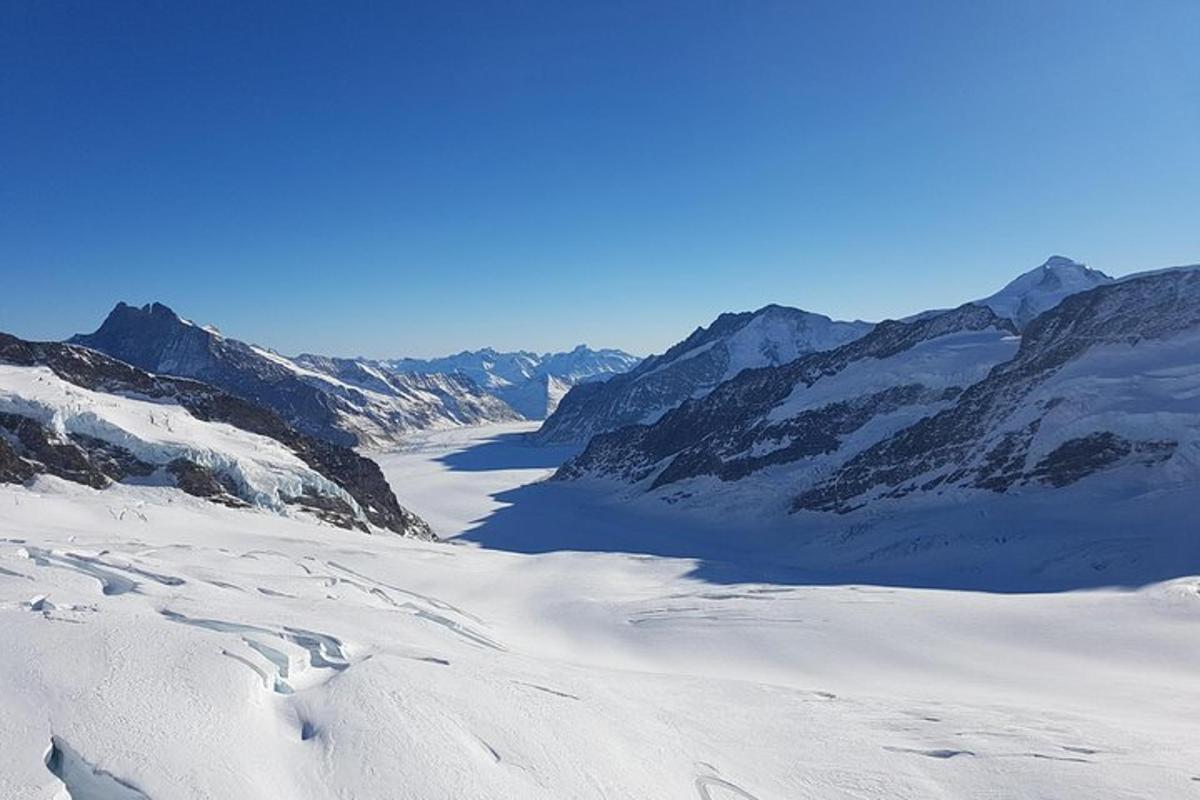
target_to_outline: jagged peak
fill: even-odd
[[[164,303],[156,301],[139,306],[119,301],[108,315],[108,318],[136,316],[171,317],[182,320],[176,312]]]

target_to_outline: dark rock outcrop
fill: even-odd
[[[13,482],[23,482],[38,473],[45,473],[100,489],[129,477],[150,475],[156,468],[136,458],[126,448],[82,434],[71,434],[65,437],[56,436],[37,420],[16,414],[0,413],[0,435],[7,434],[7,444],[13,455],[26,463],[28,469],[14,472],[14,477],[26,476]]]
[[[233,507],[242,507],[248,505],[238,497],[239,487],[229,476],[216,474],[212,469],[183,458],[177,458],[166,464],[166,469],[175,479],[177,487],[191,495],[204,498]]]

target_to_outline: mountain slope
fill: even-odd
[[[432,372],[462,374],[503,400],[527,419],[543,419],[555,410],[566,389],[574,385],[626,372],[639,363],[640,359],[622,351],[613,349],[592,350],[583,344],[568,352],[538,354],[526,351],[501,352],[488,348],[432,359],[399,359],[377,362],[385,368],[406,373],[427,373]]]
[[[153,375],[84,347],[55,343],[31,343],[0,333],[0,481],[24,483],[43,473],[100,489],[122,482],[174,485],[188,493],[232,506],[252,506],[277,511],[302,510],[339,526],[368,530],[373,526],[420,538],[431,538],[429,527],[418,517],[400,506],[376,464],[351,450],[292,430],[270,411],[196,381]]]
[[[647,492],[673,503],[735,505],[751,497],[764,509],[848,512],[885,501],[944,502],[972,492],[1034,491],[1071,484],[1102,472],[1144,487],[1200,481],[1200,327],[1200,268],[1143,274],[1071,295],[1026,325],[1018,347],[1012,320],[1002,319],[986,306],[973,304],[903,322],[884,322],[864,338],[826,353],[811,354],[786,365],[744,372],[701,399],[687,402],[652,425],[631,427],[594,438],[583,453],[558,471],[559,480],[601,479]]]
[[[753,312],[720,315],[708,328],[701,328],[663,354],[650,357],[629,372],[600,383],[579,385],[571,389],[535,436],[542,443],[583,442],[595,434],[634,424],[648,424],[689,398],[701,396],[744,369],[782,364],[810,352],[830,349],[863,336],[873,326],[863,322],[841,322],[816,314],[773,304]]]
[[[461,377],[418,378],[387,374],[347,360],[310,357],[300,362],[187,322],[161,303],[135,308],[120,302],[96,332],[71,338],[71,342],[102,352],[150,372],[201,380],[277,412],[290,425],[303,432],[346,446],[388,444],[409,430],[515,419],[514,412]]]
[[[828,469],[868,441],[949,404],[962,389],[983,377],[991,365],[1010,357],[1017,348],[1013,327],[987,309],[972,304],[913,322],[883,322],[861,338],[837,348],[803,356],[784,365],[745,370],[702,398],[688,400],[652,425],[631,426],[594,437],[582,454],[559,470],[557,478],[614,477],[656,490],[693,478],[713,475],[723,481],[739,481],[771,466],[802,464],[804,472]]]
[[[1130,477],[1171,482],[1200,479],[1200,407],[1195,406],[1200,380],[1200,267],[1135,276],[1069,297],[1025,327],[1019,353],[962,394],[955,405],[871,446],[823,481],[799,493],[795,508],[846,512],[876,499],[963,489],[983,489],[1002,492],[1018,486],[1063,486],[1100,472],[1131,466]]]
[[[325,376],[333,381],[333,392],[362,410],[359,419],[347,417],[343,426],[356,433],[361,443],[387,443],[399,433],[481,423],[514,421],[520,417],[504,401],[484,390],[465,375],[445,373],[400,373],[371,360],[338,358],[306,354],[288,360],[298,368]],[[355,390],[365,395],[365,403]]]

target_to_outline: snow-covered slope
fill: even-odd
[[[406,431],[514,419],[517,415],[506,405],[461,376],[409,376],[388,372],[368,363],[311,356],[296,360],[225,336],[182,319],[166,306],[156,303],[138,308],[119,303],[95,334],[74,336],[71,342],[95,349],[151,372],[197,379],[272,409],[298,430],[344,445],[376,446],[396,442]]]
[[[718,384],[746,369],[786,363],[806,353],[827,350],[857,339],[872,328],[867,322],[837,322],[824,316],[773,304],[753,312],[722,315],[707,328],[701,328],[662,355],[650,357],[629,372],[598,384],[583,384],[570,390],[535,436],[543,443],[585,442],[593,435],[628,425],[650,423],[689,398],[701,397]]]
[[[691,400],[652,425],[634,426],[593,438],[586,450],[557,473],[561,480],[599,479],[687,506],[721,505],[783,514],[785,510],[848,511],[865,507],[879,513],[882,500],[943,503],[967,493],[1049,490],[1110,470],[1141,485],[1200,485],[1200,367],[1200,269],[1145,274],[1074,294],[1026,325],[1019,345],[1011,323],[981,304],[878,326],[868,335],[839,349],[807,356],[785,365],[744,372],[698,400]]]
[[[1001,317],[1012,320],[1021,330],[1038,315],[1054,307],[1068,296],[1112,282],[1112,278],[1100,271],[1094,270],[1063,256],[1052,256],[1043,265],[1016,278],[995,294],[975,302],[990,308]]]
[[[310,494],[323,494],[359,509],[348,493],[307,466],[282,443],[223,424],[197,419],[181,406],[91,391],[66,382],[47,367],[28,367],[0,364],[0,415],[30,420],[45,429],[49,436],[68,441],[71,437],[93,439],[124,449],[132,459],[160,470],[181,458],[236,483],[236,495],[255,505],[282,511],[287,499]]]
[[[485,433],[476,427],[422,434],[424,449],[395,454],[386,467],[397,486],[420,486],[416,501],[462,521],[446,533],[483,537],[495,527],[521,533],[549,551],[583,531],[604,542],[691,544],[710,532],[720,559],[570,549],[536,555],[383,537],[354,537],[297,519],[251,515],[152,488],[117,486],[102,494],[45,476],[29,487],[0,486],[0,796],[8,800],[132,800],[399,798],[438,800],[652,798],[656,800],[735,800],[1082,797],[1104,800],[1190,797],[1200,756],[1199,581],[1184,572],[1136,589],[1020,594],[923,588],[907,580],[867,586],[851,572],[815,580],[775,569],[788,553],[762,553],[776,571],[755,569],[744,536],[706,531],[620,506],[598,505],[569,485],[537,482],[547,467],[513,470],[512,464],[545,451],[520,445],[519,427]],[[984,563],[1005,549],[992,529],[988,545],[909,547],[889,562],[922,560],[934,575],[950,554]],[[880,540],[847,525],[798,555],[821,554]],[[1095,550],[1050,566],[1072,577],[1094,576]],[[1081,531],[1057,526],[1038,541],[1044,560]],[[992,520],[974,510],[953,528],[932,524],[945,537],[977,531]],[[1166,552],[1180,570],[1196,564],[1194,547]],[[447,468],[463,456],[475,458],[472,471]]]
[[[401,372],[422,373],[436,372],[466,375],[477,384],[503,400],[527,419],[543,419],[554,411],[568,387],[585,382],[599,380],[628,371],[639,363],[640,359],[622,351],[613,349],[593,350],[582,344],[568,352],[538,354],[526,351],[501,352],[488,348],[432,359],[403,358],[379,362],[381,366]]]
[[[250,506],[282,513],[306,511],[334,524],[369,531],[373,525],[408,535],[429,537],[428,525],[400,506],[374,463],[345,448],[299,434],[268,411],[193,381],[157,377],[85,348],[54,343],[31,343],[0,334],[0,482],[24,483],[46,473],[102,490],[116,482],[176,486],[187,493],[234,506]]]

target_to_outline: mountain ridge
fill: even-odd
[[[68,342],[97,350],[151,372],[201,380],[276,411],[290,424],[302,431],[342,445],[379,446],[395,443],[407,430],[517,419],[517,415],[505,403],[487,394],[461,375],[417,378],[400,374],[368,376],[358,364],[332,359],[318,363],[290,359],[271,350],[237,340],[184,319],[162,303],[152,302],[139,308],[120,301],[94,333],[73,336]],[[369,377],[380,379],[368,386],[351,382]]]
[[[605,379],[626,372],[641,362],[640,358],[615,348],[593,349],[581,343],[569,351],[538,353],[530,351],[499,351],[490,347],[464,351],[451,355],[427,359],[409,358],[387,359],[376,362],[386,368],[407,373],[441,372],[465,375],[483,388],[506,402],[525,418],[533,420],[543,419],[553,413],[566,390],[577,384]]]
[[[1066,486],[1098,474],[1136,481],[1159,479],[1196,481],[1200,473],[1200,414],[1183,399],[1200,390],[1200,371],[1194,368],[1200,348],[1200,269],[1187,267],[1111,279],[1093,277],[1095,287],[1062,296],[1051,308],[1025,323],[999,315],[990,305],[973,302],[948,312],[928,312],[905,321],[882,322],[860,339],[829,352],[809,354],[787,364],[744,371],[700,398],[690,399],[652,424],[626,427],[594,437],[583,452],[558,470],[555,479],[602,481],[624,496],[645,496],[696,507],[751,492],[759,504],[789,511],[849,513],[882,503],[941,502],[974,491],[1000,493]],[[1000,307],[1006,313],[1023,307],[1018,303]]]
[[[583,384],[571,389],[534,437],[542,443],[585,442],[590,436],[630,424],[652,421],[689,398],[706,392],[743,369],[785,363],[803,354],[836,346],[864,335],[872,327],[870,323],[836,321],[824,315],[772,303],[754,311],[721,314],[708,326],[699,328],[660,355],[650,356],[630,371],[597,385]]]

